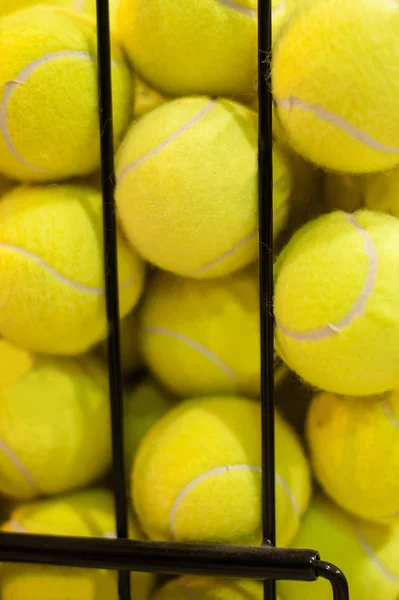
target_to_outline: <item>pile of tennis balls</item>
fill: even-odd
[[[125,455],[131,539],[257,545],[262,540],[259,282],[258,236],[257,0],[110,0],[112,88],[113,92],[122,370],[123,374]],[[399,0],[273,0],[273,210],[275,267],[276,503],[278,545],[319,549],[323,559],[336,563],[347,574],[352,600],[399,600],[399,123],[396,104],[399,90]],[[116,537],[111,482],[112,465],[105,306],[95,4],[94,0],[0,0],[0,514],[2,532]],[[1,600],[117,600],[116,573],[34,565],[2,564],[0,568]],[[262,600],[261,582],[199,577],[166,578],[132,572],[132,593],[137,600]],[[284,582],[279,585],[279,600],[329,600],[329,584]]]

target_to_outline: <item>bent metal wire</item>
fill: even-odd
[[[118,576],[119,600],[134,600],[134,589],[130,590],[129,571],[157,572],[167,574],[202,574],[264,579],[264,600],[276,600],[275,581],[286,579],[311,582],[321,576],[331,582],[334,600],[349,600],[348,586],[344,575],[336,566],[321,560],[316,550],[275,548],[274,430],[273,375],[273,314],[272,309],[273,287],[272,176],[272,101],[270,81],[271,37],[271,0],[259,0],[258,15],[259,109],[259,169],[261,352],[262,453],[263,527],[263,544],[258,547],[198,544],[142,542],[128,540],[128,521],[124,469],[121,374],[120,369],[117,269],[116,220],[114,200],[114,164],[109,17],[108,0],[97,0],[98,56],[100,99],[100,119],[104,232],[104,256],[107,316],[109,325],[108,355],[113,443],[114,477],[113,484],[118,539],[59,537],[4,533],[0,533],[0,561],[117,570]]]

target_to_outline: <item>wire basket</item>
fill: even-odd
[[[274,388],[273,314],[272,309],[273,289],[272,162],[272,101],[270,89],[271,23],[271,0],[259,0],[258,20],[259,94],[259,172],[261,351],[262,458],[263,522],[263,544],[257,547],[210,544],[191,544],[172,542],[144,542],[128,540],[128,523],[122,418],[122,395],[118,305],[116,220],[114,200],[114,162],[109,13],[108,0],[97,0],[98,62],[100,97],[99,125],[101,133],[103,224],[105,252],[106,305],[109,330],[108,351],[114,473],[113,486],[118,539],[82,538],[0,533],[0,561],[54,565],[118,571],[119,600],[128,600],[135,597],[135,590],[130,588],[130,571],[155,572],[166,574],[191,574],[214,575],[259,579],[264,581],[264,600],[276,600],[275,581],[286,579],[311,582],[321,576],[331,583],[334,600],[347,600],[349,596],[345,577],[338,567],[320,559],[317,550],[276,548],[275,519],[274,412],[273,392]]]

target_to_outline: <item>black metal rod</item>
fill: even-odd
[[[113,490],[114,494],[117,537],[128,538],[128,516],[126,500],[123,430],[123,396],[121,379],[119,325],[119,304],[116,213],[114,198],[115,177],[114,162],[111,57],[110,30],[108,0],[97,0],[98,77],[99,85],[99,119],[101,150],[103,211],[105,286],[106,290],[106,309],[108,325],[108,356],[112,435],[113,465]],[[118,578],[119,600],[130,600],[130,578],[128,572],[120,572]]]
[[[272,138],[272,106],[271,102],[269,57],[271,50],[271,0],[259,1],[259,180],[260,264],[260,305],[261,327],[261,377],[263,469],[262,473],[264,502],[263,503],[263,521],[264,543],[275,545],[276,541],[275,522],[275,475],[274,452],[274,349],[273,345],[274,321],[272,306],[273,302],[273,207]]]
[[[127,570],[148,572],[152,571],[167,574],[195,574],[240,577],[260,579],[293,579],[310,582],[316,579],[315,565],[320,563],[318,553],[312,550],[274,548],[270,546],[241,546],[210,544],[186,544],[174,542],[140,542],[122,539],[82,538],[0,533],[0,561],[45,564],[115,570]],[[347,600],[342,597],[335,600]]]
[[[274,319],[272,307],[273,301],[273,182],[272,159],[272,101],[270,68],[272,37],[272,15],[271,0],[259,0],[258,7],[258,92],[259,114],[259,142],[258,156],[259,178],[259,222],[260,268],[261,368],[262,443],[263,543],[276,545],[275,507],[275,463],[274,408]],[[269,580],[264,582],[264,600],[276,600],[275,581]]]
[[[341,570],[334,565],[328,562],[320,560],[316,561],[315,568],[317,576],[326,579],[331,583],[333,590],[333,600],[349,600],[349,592],[348,583],[345,576]]]

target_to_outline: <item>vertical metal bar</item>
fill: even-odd
[[[121,378],[119,332],[119,305],[116,214],[114,198],[115,175],[114,170],[114,156],[112,106],[110,29],[108,0],[97,0],[98,79],[99,83],[99,118],[101,149],[104,242],[104,259],[107,321],[109,330],[108,341],[109,388],[110,392],[112,435],[113,465],[113,488],[115,504],[117,538],[128,538],[128,516],[126,502],[126,494],[123,429],[123,396]],[[122,570],[118,575],[118,588],[120,600],[130,600],[130,573]]]
[[[273,201],[272,140],[272,101],[270,68],[272,37],[272,20],[271,0],[259,0],[258,5],[258,89],[259,111],[259,228],[260,255],[260,307],[261,329],[261,394],[262,416],[262,447],[263,543],[275,545],[276,541],[275,510],[274,413],[274,342],[273,289]],[[275,581],[264,581],[264,600],[276,600],[276,588]]]

